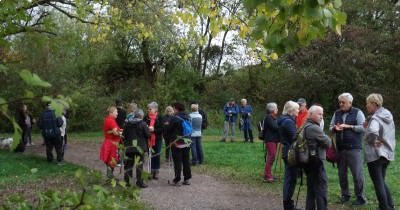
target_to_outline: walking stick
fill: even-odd
[[[279,160],[279,181],[281,181],[282,164],[282,160],[281,156],[282,154],[281,147],[282,147],[281,143],[278,143],[277,147],[277,151],[275,159],[278,160]],[[275,163],[274,170],[274,174],[276,174],[277,160]]]
[[[148,166],[148,172],[151,173],[151,161],[152,153],[151,155],[152,151],[151,153],[152,150],[149,146],[148,159],[149,157]]]

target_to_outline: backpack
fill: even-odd
[[[183,131],[182,136],[185,137],[190,137],[191,135],[193,130],[192,125],[190,121],[186,119],[184,119],[178,116],[176,116],[177,118],[181,120],[181,126]]]
[[[316,141],[310,140],[305,139],[306,133],[306,128],[310,126],[309,124],[308,126],[304,126],[300,127],[296,133],[296,137],[294,142],[289,147],[287,160],[289,165],[292,166],[303,167],[307,165],[316,155]]]
[[[54,112],[52,110],[51,113],[44,113],[42,116],[41,120],[41,124],[42,134],[44,138],[52,139],[55,138],[59,137],[61,134],[59,127],[57,124],[58,123],[57,120],[58,120],[55,116]]]

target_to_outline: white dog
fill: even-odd
[[[13,141],[13,139],[11,138],[3,138],[5,139],[1,139],[0,142],[0,147],[1,149],[10,148]]]

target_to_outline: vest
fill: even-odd
[[[341,132],[336,132],[336,142],[338,150],[360,149],[362,148],[361,144],[362,134],[354,131],[351,129],[345,129]],[[341,124],[343,123],[350,125],[358,125],[357,122],[357,115],[360,110],[357,108],[352,107],[348,113],[344,123],[342,118],[342,116],[346,113],[341,110],[337,110],[335,113],[335,125],[337,124]]]

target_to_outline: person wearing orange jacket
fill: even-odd
[[[296,127],[299,128],[305,123],[308,115],[307,103],[305,99],[303,98],[299,98],[297,101],[297,102],[299,105],[299,111],[298,115],[296,119]]]

